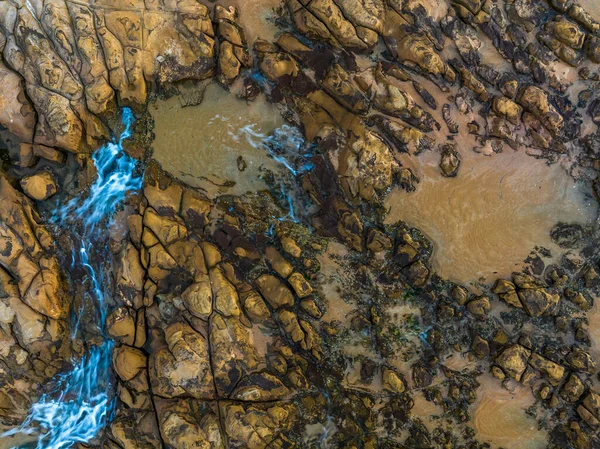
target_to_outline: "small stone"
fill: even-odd
[[[439,165],[443,175],[446,177],[454,177],[457,175],[461,162],[460,155],[456,149],[451,145],[445,145],[442,153],[441,160]]]
[[[293,267],[279,252],[276,248],[272,246],[267,246],[265,253],[267,260],[273,269],[283,278],[287,278],[293,271]]]
[[[383,378],[383,388],[395,394],[399,394],[404,392],[406,388],[404,383],[402,380],[394,370],[388,368],[384,368],[382,376]]]
[[[300,305],[303,310],[313,317],[318,319],[322,317],[322,312],[318,306],[315,300],[311,298],[307,299],[305,299],[301,301]]]
[[[488,356],[490,352],[489,345],[487,341],[480,336],[478,335],[473,339],[472,348],[473,350],[478,357],[481,358]]]
[[[467,302],[468,297],[468,293],[467,289],[461,286],[457,285],[452,288],[452,289],[450,293],[451,298],[455,300],[458,304],[462,306],[463,305]]]
[[[29,197],[38,201],[42,201],[54,195],[57,191],[57,185],[54,177],[49,171],[45,171],[29,176],[23,177],[20,183],[23,190]]]
[[[505,374],[520,381],[523,374],[527,367],[527,363],[531,355],[531,351],[518,344],[516,344],[504,350],[496,359],[496,363],[501,367]]]
[[[301,248],[300,248],[294,240],[286,236],[281,238],[281,243],[284,250],[284,251],[290,255],[295,258],[299,258],[301,256],[302,252]]]
[[[277,309],[285,305],[289,306],[293,306],[294,302],[294,296],[290,290],[275,276],[268,274],[264,274],[257,279],[256,283],[261,293],[273,308]]]
[[[500,380],[503,380],[506,376],[503,370],[502,369],[496,366],[494,366],[491,368],[491,372],[494,377]]]
[[[289,276],[288,281],[295,291],[299,298],[304,298],[310,295],[313,291],[312,287],[304,277],[301,273],[295,272]]]
[[[571,402],[576,402],[584,394],[585,386],[576,374],[570,374],[568,381],[564,385],[561,392],[561,396],[565,399]]]
[[[467,305],[467,310],[474,316],[478,319],[482,321],[487,320],[487,315],[491,309],[491,305],[489,299],[485,296],[481,296],[471,301]]]
[[[107,321],[107,333],[116,340],[126,345],[130,346],[134,344],[135,334],[136,332],[134,319],[128,308],[122,307],[117,309],[108,316]]]

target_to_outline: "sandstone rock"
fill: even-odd
[[[507,348],[496,358],[496,362],[503,370],[507,375],[520,381],[523,374],[527,367],[527,363],[531,355],[531,351],[518,344],[516,344]]]
[[[0,125],[7,128],[10,132],[27,142],[32,142],[34,133],[35,123],[35,112],[33,106],[28,99],[25,92],[23,80],[19,76],[0,61],[0,83],[3,87],[0,93]]]
[[[301,248],[298,245],[294,240],[289,237],[285,236],[281,238],[281,243],[283,248],[285,252],[293,257],[298,258],[301,256],[302,252]]]
[[[344,212],[338,222],[337,230],[340,235],[351,248],[357,251],[362,251],[363,246],[362,243],[362,234],[363,228],[362,223],[355,212]]]
[[[468,296],[468,292],[464,287],[457,285],[452,288],[450,295],[458,304],[462,306],[463,305],[467,302]]]
[[[458,173],[459,168],[461,163],[460,155],[452,145],[445,145],[443,149],[440,164],[440,169],[442,170],[442,174],[447,177],[455,177]]]
[[[404,21],[396,12],[390,11],[386,14],[384,25],[383,34],[385,43],[393,57],[405,63],[411,63],[425,71],[433,75],[438,75],[443,76],[453,82],[455,76],[454,72],[446,65],[432,47],[431,41],[423,34],[418,32],[408,32],[404,26]]]
[[[395,371],[388,368],[384,368],[382,373],[383,379],[383,388],[395,394],[399,394],[404,392],[406,388],[405,384]]]
[[[286,447],[288,443],[279,441],[289,429],[295,418],[291,416],[294,410],[292,405],[278,402],[268,406],[261,406],[257,404],[225,403],[221,407],[225,430],[229,438],[229,442],[236,447],[244,447],[250,449],[265,449],[269,447]]]
[[[478,357],[481,358],[488,356],[490,352],[489,345],[487,341],[478,335],[473,339],[472,348],[473,350]]]
[[[219,81],[226,85],[230,84],[239,76],[242,67],[252,67],[252,59],[247,51],[246,40],[242,29],[237,22],[238,16],[237,8],[231,6],[227,9],[218,4],[215,8],[215,20],[217,23],[217,34],[221,41],[219,47]]]
[[[582,404],[585,408],[595,419],[595,426],[600,418],[600,395],[594,391],[590,390],[586,397],[583,400]]]
[[[217,247],[211,243],[207,242],[202,242],[202,248],[205,258],[206,264],[208,268],[213,268],[222,261],[222,257]]]
[[[224,444],[217,416],[213,413],[207,413],[203,415],[201,419],[198,419],[193,411],[193,407],[185,403],[180,403],[162,408],[160,415],[160,422],[161,434],[164,438],[166,443],[172,447],[184,449],[224,449]]]
[[[70,309],[64,285],[60,275],[60,269],[58,261],[55,257],[42,257],[39,261],[39,270],[31,282],[26,292],[23,297],[23,301],[39,313],[53,319],[65,319],[68,315]]]
[[[53,174],[47,171],[43,171],[33,175],[24,177],[23,177],[20,182],[24,192],[31,198],[40,201],[46,200],[57,192],[57,184]]]
[[[211,209],[211,203],[205,198],[198,193],[190,189],[184,189],[181,205],[181,215],[187,225],[190,225],[194,228],[203,228],[208,222]]]
[[[424,285],[427,281],[429,277],[430,271],[428,267],[420,260],[417,260],[403,270],[407,277],[409,283],[415,287],[420,287]]]
[[[377,229],[371,228],[367,234],[367,248],[371,251],[375,253],[391,249],[393,245],[392,240],[386,235]]]
[[[293,341],[297,343],[303,341],[305,337],[305,335],[301,327],[296,315],[292,312],[286,309],[281,309],[278,314],[284,329]]]
[[[188,287],[181,295],[184,304],[191,314],[202,319],[208,319],[213,309],[213,294],[211,286],[210,280],[207,275],[204,279],[201,279]]]
[[[260,402],[277,400],[285,398],[290,392],[288,388],[276,377],[267,373],[253,374],[242,379],[233,392],[231,396],[234,399],[245,401]]]
[[[567,362],[571,368],[591,374],[596,370],[596,364],[592,357],[589,353],[582,349],[577,347],[573,347],[571,351],[567,356]]]
[[[293,267],[279,252],[276,248],[272,246],[268,246],[265,251],[265,255],[269,263],[274,270],[283,278],[287,278],[293,271]]]
[[[597,33],[600,29],[600,25],[585,9],[580,6],[576,4],[572,4],[568,10],[568,16],[589,31],[593,33]],[[572,35],[567,31],[567,39],[572,39],[577,36],[577,31]]]
[[[248,372],[255,369],[258,363],[258,357],[255,347],[251,344],[248,329],[242,325],[238,317],[225,318],[218,314],[213,314],[210,323],[209,331],[211,351],[211,363],[215,383],[219,397],[229,396],[236,385]]]
[[[183,191],[182,187],[175,183],[154,163],[150,163],[146,170],[144,182],[143,193],[149,204],[159,215],[163,216],[172,217],[179,212]]]
[[[293,288],[299,298],[304,298],[310,295],[313,291],[312,287],[304,277],[301,273],[296,272],[289,275],[288,281]]]
[[[491,306],[489,298],[485,296],[481,296],[475,299],[474,299],[467,303],[467,310],[478,319],[482,321],[486,320],[488,314],[491,309]]]
[[[127,307],[120,307],[111,313],[108,317],[106,326],[108,334],[117,341],[129,346],[133,346],[135,341],[136,331],[135,315]]]
[[[264,274],[257,279],[256,283],[262,295],[273,308],[277,309],[283,306],[294,306],[294,296],[290,290],[276,277],[268,274]]]
[[[215,310],[227,317],[230,316],[239,316],[241,312],[238,294],[234,286],[229,282],[220,268],[214,267],[209,270],[210,283],[211,283],[214,296],[214,302]]]
[[[147,207],[144,213],[143,220],[144,226],[148,227],[158,239],[161,243],[165,247],[178,240],[184,239],[187,235],[187,230],[183,223],[178,220],[159,215],[153,208]]]
[[[540,288],[530,288],[528,289],[523,289],[518,291],[518,296],[525,309],[529,315],[536,317],[549,313],[552,313],[556,308],[560,299],[560,296],[556,294],[551,294]]]
[[[520,117],[522,113],[522,108],[512,100],[506,97],[495,97],[492,106],[495,113],[500,117],[505,118],[515,125],[519,123]]]
[[[556,38],[571,48],[576,49],[582,49],[583,43],[586,34],[574,23],[562,16],[558,16],[554,21],[548,24],[548,27]]]
[[[250,318],[255,322],[263,323],[270,320],[270,311],[267,306],[261,295],[253,290],[240,294],[240,298],[244,307],[244,309]]]
[[[352,112],[358,114],[363,114],[369,111],[369,101],[365,95],[351,77],[349,73],[338,64],[333,64],[326,73],[324,78],[321,82],[325,90],[336,99],[339,103]]]
[[[215,398],[215,394],[212,371],[210,365],[209,349],[207,341],[187,324],[183,323],[173,323],[165,331],[165,341],[166,345],[155,350],[151,353],[149,363],[149,373],[153,391],[158,395],[169,398],[188,395],[198,399],[210,400]]]
[[[502,300],[513,307],[522,308],[523,306],[517,294],[515,286],[512,282],[502,279],[498,279],[492,288],[492,292],[496,293]]]
[[[146,369],[147,364],[146,355],[138,349],[126,345],[122,345],[114,349],[113,356],[113,366],[116,373],[122,381],[130,381],[143,371]]]
[[[529,360],[529,364],[546,376],[552,386],[558,386],[565,376],[565,368],[562,366],[545,358],[534,352],[531,356]]]
[[[577,402],[584,392],[585,386],[576,374],[571,374],[567,382],[563,386],[561,392],[562,397],[570,402]]]
[[[517,101],[523,108],[536,116],[541,122],[553,135],[557,135],[563,127],[564,123],[564,119],[550,102],[548,96],[548,94],[538,87],[530,85],[522,89],[518,97]]]

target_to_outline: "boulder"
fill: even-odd
[[[47,171],[43,171],[32,175],[23,177],[20,182],[24,192],[31,198],[38,201],[43,201],[54,195],[58,189],[56,180],[53,174]]]

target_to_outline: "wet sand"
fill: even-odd
[[[559,164],[548,166],[545,160],[539,160],[527,155],[522,151],[507,149],[502,153],[489,156],[475,153],[468,147],[460,148],[462,163],[457,178],[443,178],[438,166],[441,155],[431,152],[420,155],[414,168],[421,180],[415,192],[407,193],[402,190],[395,190],[387,197],[386,206],[392,209],[386,221],[391,223],[401,220],[421,230],[433,241],[435,248],[433,260],[434,269],[443,277],[462,282],[474,282],[483,278],[487,283],[521,269],[523,261],[536,246],[548,247],[556,257],[561,250],[550,240],[549,232],[557,222],[591,223],[596,218],[597,204],[585,195],[589,191],[576,183]]]
[[[233,6],[237,7],[240,14],[240,24],[244,30],[248,44],[252,46],[256,39],[258,38],[274,42],[277,31],[273,23],[273,19],[278,16],[273,12],[283,4],[283,0],[224,0],[219,3],[225,6]]]
[[[538,430],[536,421],[525,414],[525,409],[532,405],[535,401],[528,387],[518,385],[513,394],[501,387],[501,382],[487,374],[478,377],[481,386],[478,390],[478,400],[472,405],[473,426],[480,441],[491,443],[493,448],[500,447],[507,449],[544,449],[547,444],[547,435],[545,431]]]
[[[191,186],[208,189],[219,184],[218,193],[240,195],[250,191],[265,189],[265,183],[260,179],[262,167],[275,171],[281,168],[270,156],[261,143],[272,131],[283,124],[283,120],[274,106],[261,97],[250,103],[241,100],[215,84],[210,84],[206,90],[203,101],[197,106],[181,107],[179,97],[172,97],[167,100],[159,100],[149,107],[156,124],[155,131],[156,138],[153,143],[154,157],[163,168]],[[242,172],[238,167],[238,156],[243,157],[246,167]],[[234,182],[235,186],[227,187],[228,183]]]

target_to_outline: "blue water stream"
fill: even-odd
[[[98,333],[102,338],[102,344],[92,347],[84,357],[73,362],[73,370],[54,379],[52,391],[48,391],[32,406],[28,416],[22,425],[5,433],[1,437],[21,434],[37,435],[37,449],[66,449],[79,442],[90,442],[109,421],[114,403],[110,396],[111,386],[110,367],[113,344],[110,338],[106,337],[104,329],[108,306],[107,299],[110,295],[109,282],[105,282],[103,268],[110,260],[110,253],[107,248],[108,232],[114,213],[128,192],[141,189],[143,179],[136,170],[137,162],[123,151],[123,142],[130,137],[134,117],[131,109],[123,108],[122,121],[126,127],[120,136],[97,150],[92,156],[97,172],[97,177],[87,193],[76,197],[55,210],[53,221],[59,231],[70,233],[76,243],[72,254],[73,268],[85,271],[89,282],[91,291],[83,297],[81,308],[75,312],[72,325],[73,337],[78,334],[81,317],[85,314],[97,318]]]

